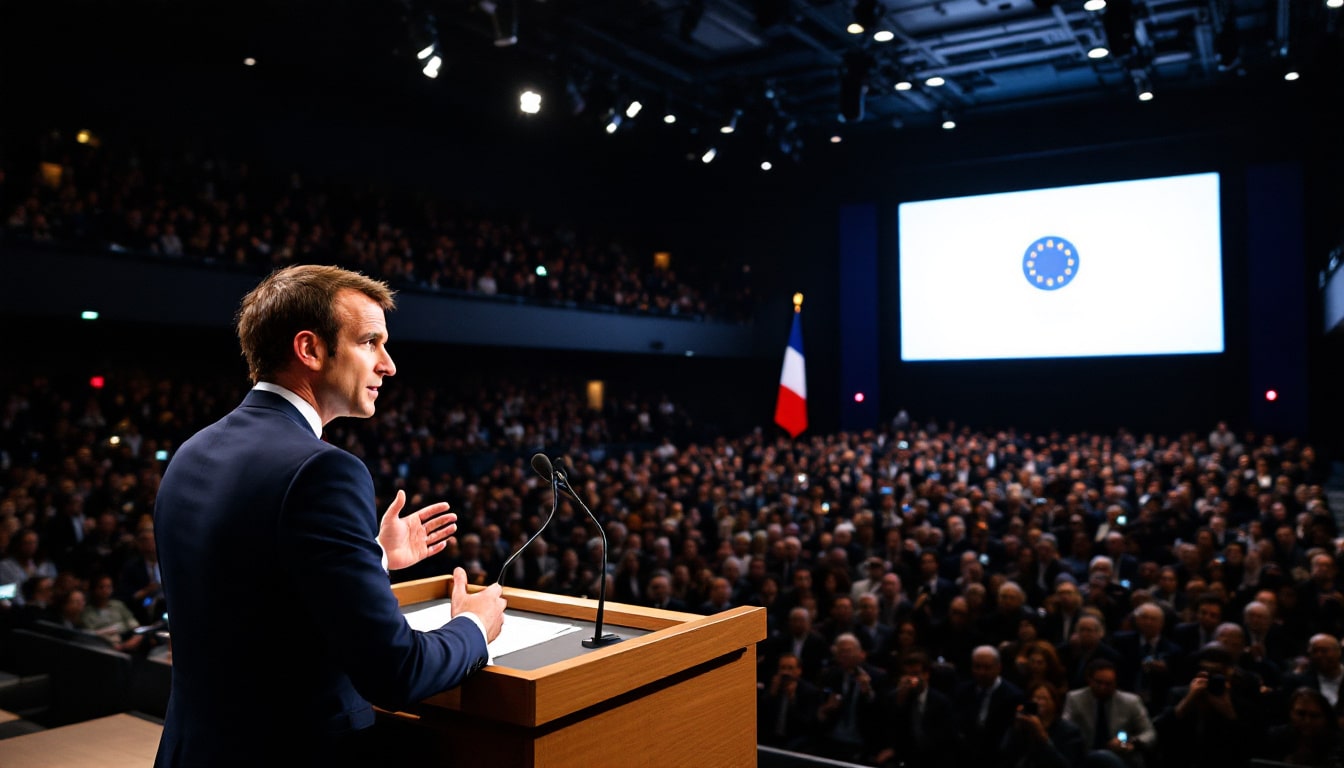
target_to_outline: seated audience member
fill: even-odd
[[[116,595],[131,609],[142,624],[150,624],[160,618],[163,598],[154,530],[151,524],[143,524],[136,530],[135,541],[137,554],[130,557],[124,565],[117,581]]]
[[[115,649],[126,653],[148,648],[147,634],[136,634],[135,629],[141,626],[134,614],[124,603],[113,597],[114,581],[110,574],[100,574],[92,578],[88,600],[80,619],[82,626],[105,640]]]
[[[882,709],[880,737],[874,763],[883,767],[930,768],[947,763],[957,746],[958,728],[952,700],[944,693],[931,685],[932,661],[924,651],[915,650],[902,657],[896,683],[886,694]]]
[[[1280,687],[1282,680],[1282,676],[1278,669],[1266,661],[1260,661],[1247,651],[1246,632],[1242,626],[1233,622],[1223,622],[1215,633],[1216,642],[1226,648],[1234,660],[1231,676],[1237,680],[1242,688],[1268,693]]]
[[[1097,659],[1090,663],[1086,672],[1087,685],[1067,692],[1063,716],[1079,727],[1086,750],[1088,764],[1108,768],[1144,768],[1147,754],[1157,746],[1157,735],[1144,705],[1137,695],[1117,690],[1117,676],[1114,662],[1104,659]]]
[[[1147,602],[1135,608],[1133,614],[1134,629],[1114,633],[1111,644],[1120,655],[1117,671],[1121,689],[1138,694],[1153,716],[1162,711],[1166,704],[1166,696],[1174,681],[1178,663],[1183,655],[1180,648],[1163,635],[1166,612],[1154,602]]]
[[[33,576],[46,576],[54,579],[58,572],[57,565],[42,552],[41,534],[34,528],[25,528],[12,535],[7,552],[7,556],[0,560],[0,584],[16,583],[21,585]],[[25,599],[21,593],[14,599],[15,605],[22,605]]]
[[[815,750],[814,735],[817,711],[821,704],[821,690],[813,683],[803,678],[801,665],[796,655],[786,652],[775,658],[776,667],[767,684],[759,686],[757,713],[757,739],[759,743],[793,751],[808,753]]]
[[[1016,684],[1025,692],[1030,690],[1041,684],[1051,685],[1062,693],[1068,690],[1067,676],[1063,665],[1053,644],[1039,639],[1026,644],[1018,653],[1014,661],[1012,675],[1005,668],[1005,676]]]
[[[1083,768],[1085,752],[1081,731],[1074,723],[1062,717],[1065,692],[1046,683],[1037,683],[1027,689],[1029,698],[1019,708],[1014,723],[1005,736],[999,751],[999,758],[996,764],[1000,768]]]
[[[1274,622],[1272,609],[1266,604],[1258,600],[1251,600],[1242,609],[1243,620],[1242,624],[1247,633],[1247,652],[1259,663],[1272,665],[1281,675],[1286,672],[1291,655],[1287,638],[1282,627]]]
[[[816,714],[819,729],[818,748],[821,755],[832,759],[860,763],[869,760],[877,750],[878,738],[881,731],[881,700],[887,677],[885,671],[867,662],[862,646],[853,634],[843,633],[833,642],[831,660],[822,676],[823,699]]]
[[[665,610],[686,612],[687,608],[684,602],[672,595],[671,577],[665,572],[661,571],[655,573],[649,580],[645,590],[645,605]]]
[[[953,703],[961,736],[960,748],[962,757],[967,765],[992,763],[999,744],[1014,721],[1018,707],[1025,697],[1021,689],[1001,676],[1002,664],[998,649],[989,645],[981,645],[971,652],[971,676],[957,687],[953,696]]]
[[[1332,707],[1340,706],[1341,685],[1344,685],[1344,666],[1341,662],[1341,641],[1333,635],[1320,632],[1309,639],[1307,649],[1308,664],[1304,670],[1285,675],[1281,681],[1280,690],[1283,695],[1290,694],[1299,687],[1307,687],[1321,692]]]
[[[1022,620],[1028,620],[1035,626],[1039,621],[1039,617],[1034,608],[1027,605],[1027,593],[1014,581],[1006,581],[999,586],[993,609],[982,615],[978,622],[979,633],[985,643],[1000,646],[1005,643],[1018,641]]]
[[[18,593],[24,601],[11,607],[13,627],[26,627],[39,620],[54,621],[57,617],[55,603],[55,578],[50,576],[37,575],[30,577],[21,584]]]
[[[1096,613],[1088,612],[1078,622],[1073,635],[1068,642],[1058,648],[1060,659],[1065,666],[1069,688],[1078,688],[1087,684],[1087,666],[1097,659],[1104,659],[1117,666],[1121,660],[1120,654],[1108,643],[1103,640],[1105,631],[1102,619]]]
[[[1311,688],[1301,687],[1292,691],[1287,698],[1287,722],[1269,726],[1257,753],[1260,758],[1286,764],[1324,768],[1333,768],[1344,762],[1344,749],[1334,708],[1321,692]]]
[[[878,596],[874,593],[864,593],[857,599],[856,618],[853,630],[864,647],[870,661],[893,674],[898,671],[894,666],[892,653],[895,646],[895,632],[893,626],[882,623],[880,619],[880,604]]]
[[[1171,689],[1171,703],[1153,720],[1164,763],[1195,768],[1224,768],[1246,764],[1248,759],[1259,747],[1256,724],[1260,721],[1260,693],[1257,685],[1245,686],[1236,679],[1233,653],[1215,640],[1196,653],[1196,673],[1188,685]]]
[[[1045,600],[1046,615],[1042,626],[1042,637],[1058,647],[1069,642],[1078,620],[1083,614],[1082,596],[1075,581],[1070,576],[1058,580],[1054,585],[1052,593]]]
[[[835,596],[831,601],[830,608],[826,617],[816,628],[828,642],[832,643],[841,633],[855,633],[857,626],[857,617],[855,612],[853,600],[849,594]],[[864,643],[865,653],[869,647]],[[863,638],[859,637],[862,645]]]
[[[820,686],[822,670],[831,654],[831,648],[822,635],[814,629],[810,612],[802,606],[790,610],[784,629],[776,636],[767,638],[758,644],[765,669],[777,668],[777,658],[785,652],[798,657],[803,678]]]

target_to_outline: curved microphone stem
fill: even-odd
[[[603,621],[606,596],[607,578],[606,566],[607,558],[607,538],[603,527],[596,517],[578,496],[561,473],[557,471],[558,487],[563,488],[580,506],[596,524],[602,541],[602,567],[600,575],[600,580],[598,604],[596,612],[594,634],[592,638],[583,640],[581,644],[586,648],[599,648],[620,641],[620,637],[615,634],[603,634]]]
[[[497,582],[503,584],[509,566],[549,525],[557,511],[559,494],[558,489],[558,476],[553,472],[550,477],[553,495],[553,504],[548,516],[535,533],[530,537],[512,554],[508,557],[499,571]]]

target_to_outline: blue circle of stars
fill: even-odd
[[[1052,291],[1060,289],[1072,281],[1078,272],[1079,262],[1077,250],[1069,241],[1057,236],[1048,236],[1037,239],[1029,246],[1023,257],[1023,271],[1028,283],[1041,290]]]

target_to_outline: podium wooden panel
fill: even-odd
[[[647,632],[599,649],[583,649],[580,640],[591,636],[597,601],[506,587],[507,609],[580,622],[584,630],[564,636],[574,649],[565,659],[533,669],[510,669],[507,655],[473,675],[460,687],[425,700],[408,712],[381,713],[383,717],[428,729],[439,738],[427,739],[429,754],[417,755],[425,765],[458,768],[498,768],[502,766],[646,766],[661,768],[714,765],[749,766],[756,765],[756,644],[767,635],[764,608],[742,606],[710,617],[607,602],[603,630],[620,634],[622,626]],[[452,577],[444,576],[393,585],[402,607],[450,597]]]

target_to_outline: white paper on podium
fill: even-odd
[[[536,645],[559,636],[579,631],[580,626],[536,619],[514,615],[506,615],[499,635],[488,646],[491,664],[498,657]],[[405,612],[405,616],[412,629],[427,631],[439,628],[452,618],[450,602],[446,601],[440,604]]]

